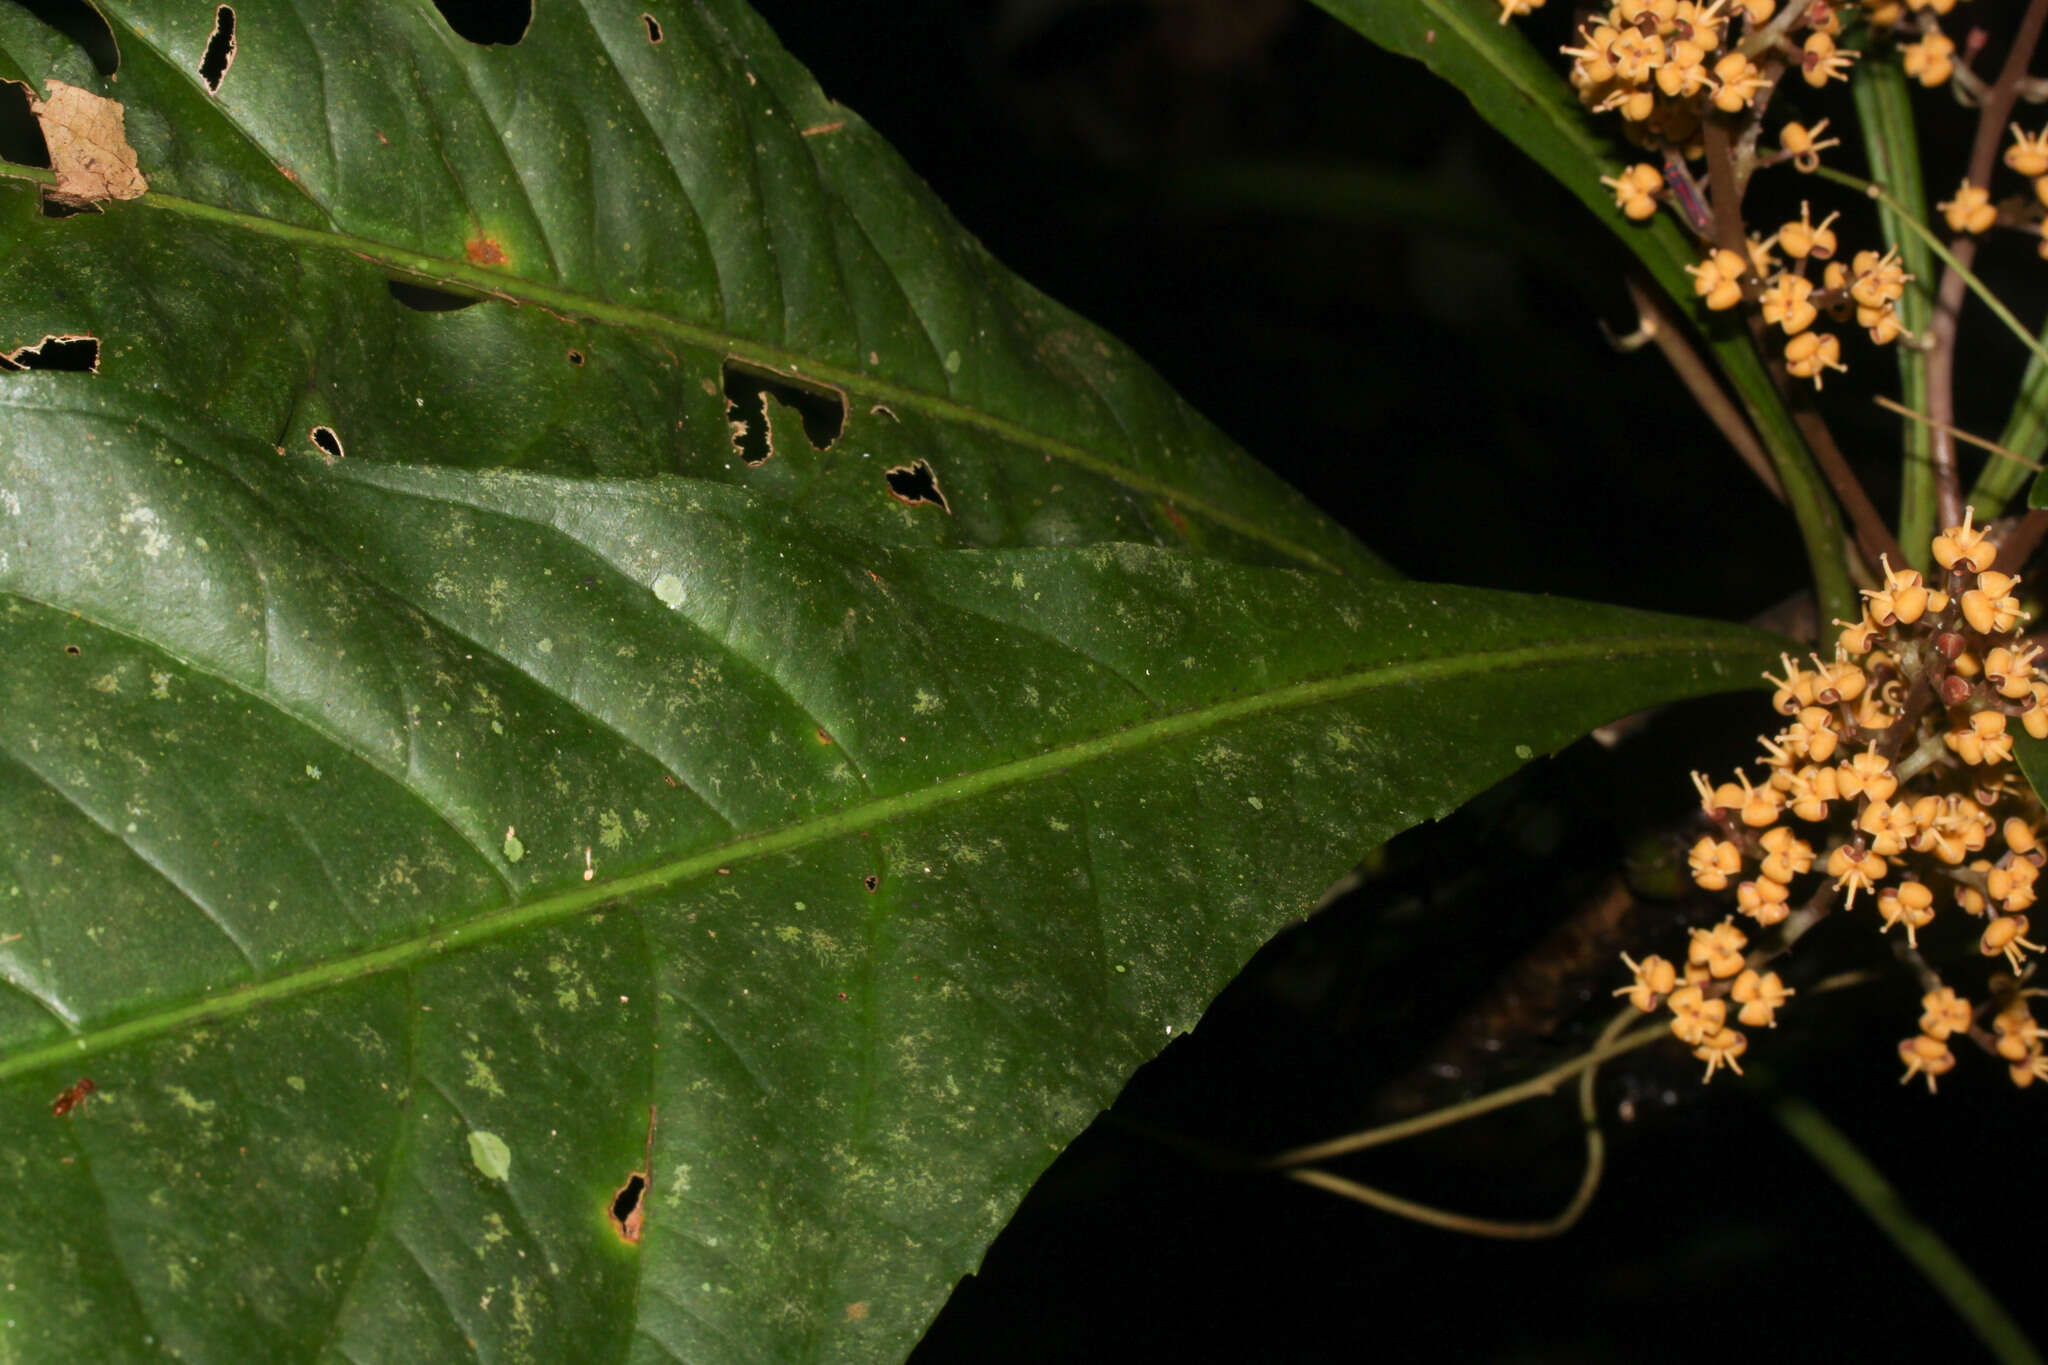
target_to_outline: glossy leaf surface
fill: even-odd
[[[20,8],[0,7],[0,63],[119,98],[150,191],[100,212],[44,217],[33,176],[0,179],[4,348],[90,336],[98,368],[0,373],[0,1000],[0,1357],[33,1360],[835,1360],[900,1358],[1051,1158],[1273,933],[1362,851],[1610,717],[1670,698],[1750,683],[1777,643],[1737,628],[1376,577],[1377,562],[1209,428],[1130,355],[990,262],[853,114],[828,103],[739,5],[542,4],[519,44],[470,45],[424,4],[237,4],[234,61],[203,76],[212,9],[108,2],[118,81]],[[770,370],[832,400],[822,414],[766,398],[773,453],[750,465],[725,406]],[[97,1087],[60,1117],[51,1102],[85,1076]]]

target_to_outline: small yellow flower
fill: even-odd
[[[1931,89],[1946,83],[1953,74],[1954,43],[1942,33],[1935,31],[1926,35],[1922,40],[1901,46],[1900,51],[1904,73],[1910,78],[1918,79],[1923,86]]]
[[[1654,1012],[1661,998],[1672,991],[1676,983],[1676,969],[1672,963],[1658,955],[1649,955],[1639,965],[1625,953],[1620,956],[1635,976],[1631,985],[1616,989],[1612,994],[1628,996],[1631,1004],[1644,1013]]]
[[[1725,1025],[1726,1001],[1722,999],[1705,999],[1701,987],[1693,983],[1671,993],[1666,1003],[1673,1016],[1671,1032],[1689,1045],[1699,1046],[1709,1034],[1719,1031]]]
[[[1964,522],[1958,526],[1947,528],[1931,542],[1934,559],[1945,569],[1958,569],[1975,574],[1989,570],[1995,562],[1997,547],[1987,539],[1984,531],[1973,526],[1974,506],[1966,506]]]
[[[1936,1078],[1954,1068],[1956,1058],[1945,1043],[1923,1034],[1899,1042],[1898,1054],[1907,1067],[1900,1084],[1908,1083],[1915,1074],[1924,1075],[1931,1093],[1936,1091]]]
[[[1712,101],[1716,109],[1729,114],[1738,113],[1748,107],[1765,84],[1761,71],[1753,61],[1738,52],[1731,52],[1720,58],[1712,70],[1718,85]]]
[[[1952,232],[1976,235],[1989,230],[1997,221],[1997,208],[1990,201],[1988,189],[1971,184],[1965,179],[1952,199],[1936,204]]]
[[[1929,593],[1918,572],[1911,569],[1895,570],[1889,565],[1888,556],[1881,555],[1880,561],[1885,573],[1885,586],[1882,590],[1866,589],[1861,592],[1868,602],[1867,619],[1881,627],[1888,628],[1896,624],[1910,625],[1918,621],[1927,610]]]
[[[1714,891],[1725,889],[1731,876],[1741,870],[1741,854],[1736,845],[1728,840],[1717,841],[1710,837],[1702,837],[1689,851],[1688,862],[1694,881],[1705,890]]]
[[[1748,266],[1740,254],[1724,248],[1713,251],[1700,263],[1685,267],[1687,273],[1693,276],[1696,295],[1704,300],[1710,310],[1727,310],[1741,301],[1742,293],[1739,279]]]
[[[1849,50],[1838,50],[1832,37],[1824,32],[1816,32],[1809,35],[1802,47],[1800,67],[1802,77],[1811,87],[1820,88],[1830,80],[1847,80],[1849,68],[1861,53]]]
[[[1875,251],[1865,250],[1856,254],[1851,265],[1852,279],[1848,286],[1850,295],[1854,302],[1864,307],[1879,308],[1895,303],[1903,297],[1905,285],[1916,277],[1905,272],[1898,252],[1894,249],[1881,256]]]
[[[2004,152],[2003,159],[2006,166],[2019,174],[2030,177],[2039,177],[2048,173],[2048,127],[2041,134],[2028,135],[2016,123],[2009,125],[2015,141]]]
[[[1894,888],[1887,888],[1878,895],[1878,911],[1883,920],[1882,931],[1887,931],[1896,924],[1906,924],[1909,947],[1917,948],[1917,930],[1933,921],[1933,892],[1924,883],[1907,881]]]
[[[1808,300],[1814,288],[1811,281],[1789,272],[1780,272],[1765,286],[1759,297],[1763,319],[1767,325],[1780,325],[1789,337],[1804,331],[1818,318],[1818,309]]]
[[[1931,1038],[1944,1041],[1953,1033],[1968,1031],[1973,1013],[1968,1000],[1956,995],[1952,989],[1944,986],[1923,996],[1922,1003],[1924,1012],[1919,1022],[1920,1032]]]
[[[1793,157],[1796,168],[1803,173],[1813,173],[1820,165],[1819,153],[1828,148],[1840,145],[1840,139],[1830,138],[1823,140],[1821,136],[1829,121],[1823,118],[1810,129],[1798,122],[1789,122],[1781,129],[1780,144],[1783,151]]]
[[[1811,869],[1815,855],[1811,845],[1797,838],[1789,827],[1779,826],[1766,831],[1760,841],[1766,853],[1759,870],[1764,877],[1779,883],[1789,883],[1794,876],[1806,873]]]
[[[2034,904],[2037,897],[2035,886],[2040,872],[2033,863],[2022,857],[2005,866],[1992,868],[1986,875],[1986,891],[1989,896],[1999,902],[2001,909],[2010,914],[2025,910]]]
[[[1823,261],[1831,260],[1839,244],[1831,226],[1840,212],[1831,213],[1817,226],[1810,223],[1810,208],[1807,201],[1802,201],[1800,218],[1796,221],[1788,221],[1780,229],[1776,240],[1789,257],[1802,260],[1810,257]]]
[[[1855,897],[1859,890],[1867,892],[1874,889],[1878,881],[1886,875],[1889,867],[1885,859],[1861,844],[1851,845],[1839,845],[1830,853],[1826,868],[1828,875],[1833,878],[1836,889],[1845,891],[1844,909],[1853,909]]]
[[[1753,970],[1746,970],[1735,980],[1729,996],[1742,1006],[1737,1022],[1750,1027],[1776,1027],[1775,1014],[1787,998],[1798,992],[1785,986],[1776,971],[1760,975]]]
[[[2003,634],[2012,630],[2019,621],[2028,618],[2010,592],[2020,581],[2018,576],[1989,571],[1977,574],[1976,587],[1962,594],[1960,605],[1965,619],[1971,628],[1982,634]]]
[[[1722,1028],[1705,1035],[1694,1050],[1693,1056],[1708,1063],[1702,1082],[1710,1082],[1717,1069],[1725,1066],[1739,1075],[1742,1071],[1737,1058],[1747,1050],[1746,1037],[1738,1030]]]
[[[2016,973],[2024,970],[2026,951],[2043,952],[2043,946],[2024,938],[2029,926],[2028,917],[2020,913],[1994,918],[1980,937],[1979,952],[1986,956],[2004,955]]]
[[[1792,338],[1784,350],[1786,371],[1795,378],[1812,379],[1817,390],[1824,387],[1824,375],[1827,370],[1846,372],[1847,367],[1840,360],[1840,342],[1833,334],[1807,331]]]
[[[1657,208],[1656,195],[1664,189],[1664,179],[1657,167],[1648,163],[1638,163],[1627,168],[1618,176],[1601,178],[1600,183],[1614,192],[1617,207],[1631,220],[1641,221],[1653,215]]]

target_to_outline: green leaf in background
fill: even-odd
[[[1780,391],[1771,379],[1746,331],[1699,308],[1685,267],[1702,253],[1666,212],[1638,224],[1624,217],[1599,179],[1644,154],[1625,147],[1581,107],[1552,56],[1539,53],[1514,24],[1502,24],[1495,0],[1315,0],[1322,9],[1386,50],[1416,60],[1464,93],[1481,116],[1585,203],[1696,326],[1740,399],[1775,467],[1802,536],[1823,617],[1856,615],[1859,600],[1847,572],[1840,513]]]
[[[0,983],[0,1360],[884,1360],[902,1357],[1042,1169],[1270,935],[1364,850],[1614,715],[1688,694],[1750,685],[1777,642],[1743,629],[1509,594],[1404,584],[1201,421],[1132,356],[989,261],[855,115],[828,102],[740,4],[543,4],[518,45],[471,45],[422,3],[237,4],[233,62],[203,75],[215,8],[107,2],[118,81],[17,5],[0,5],[0,63],[119,99],[150,191],[100,211],[46,217],[30,172],[0,178],[0,345],[89,337],[95,367],[0,374]],[[88,1075],[97,1091],[60,1117],[51,1099]]]

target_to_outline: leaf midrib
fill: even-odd
[[[1342,568],[1318,552],[1199,495],[1003,417],[946,396],[814,359],[807,355],[571,289],[506,274],[364,237],[309,228],[152,190],[137,200],[103,206],[106,213],[122,212],[133,206],[178,214],[307,249],[353,256],[427,284],[460,289],[519,305],[530,304],[558,314],[584,317],[619,328],[656,334],[771,370],[826,384],[949,422],[968,426],[1067,463],[1138,492],[1156,496],[1320,572],[1343,575]],[[0,177],[51,186],[55,176],[39,168],[0,161]]]
[[[1059,776],[1093,762],[1122,756],[1247,718],[1342,700],[1383,688],[1586,662],[1683,656],[1704,662],[1718,655],[1753,654],[1754,644],[1723,633],[1675,635],[1612,635],[1397,662],[1289,684],[1174,713],[1028,756],[742,838],[637,872],[569,888],[374,949],[321,963],[212,997],[189,1001],[0,1059],[0,1082],[67,1059],[73,1061],[203,1021],[228,1017],[453,951],[483,945],[531,927],[552,924],[600,908],[725,868],[863,830],[999,790]]]

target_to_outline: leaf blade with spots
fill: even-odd
[[[1378,563],[1213,432],[1124,351],[1000,271],[849,112],[828,104],[739,5],[542,5],[519,43],[467,46],[420,4],[239,3],[228,63],[213,9],[105,0],[123,70],[117,87],[17,7],[0,6],[0,63],[119,94],[149,193],[101,212],[45,218],[33,174],[0,175],[0,309],[20,344],[93,337],[98,369],[0,374],[0,824],[15,837],[0,892],[0,1241],[10,1349],[68,1359],[891,1359],[904,1353],[1049,1158],[1252,952],[1363,850],[1614,714],[1752,678],[1773,645],[1735,628],[1377,577]],[[726,393],[768,373],[799,392],[758,394],[765,458],[738,456]],[[806,400],[843,389],[838,432]],[[61,1116],[51,1102],[85,1077],[98,1089]]]

